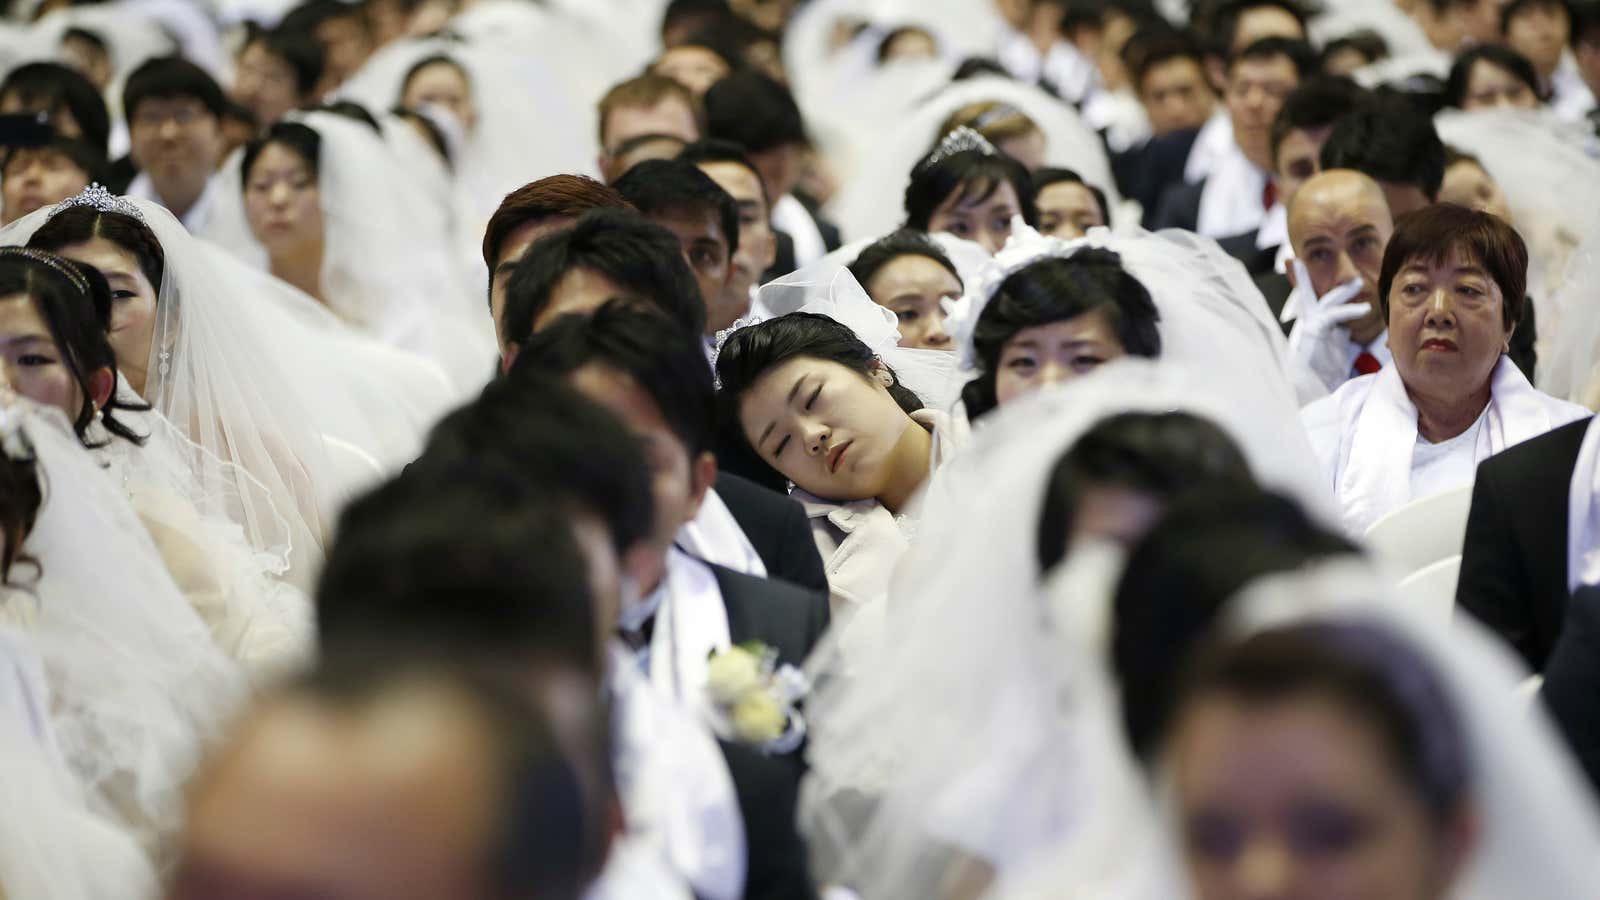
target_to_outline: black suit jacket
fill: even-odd
[[[1589,420],[1585,418],[1491,456],[1479,465],[1472,495],[1456,603],[1506,640],[1535,672],[1541,671],[1560,633],[1568,599],[1567,578],[1568,496],[1571,477]]]
[[[765,579],[711,565],[727,611],[731,642],[735,644],[758,641],[777,651],[779,662],[801,666],[815,647],[829,624],[829,606],[826,594],[819,594],[780,580]]]
[[[1164,191],[1158,204],[1158,210],[1151,228],[1155,230],[1173,228],[1196,231],[1202,194],[1207,180],[1202,180],[1194,183],[1179,183],[1168,188]]]
[[[1243,264],[1251,276],[1255,277],[1274,272],[1277,250],[1276,246],[1263,249],[1256,246],[1259,228],[1242,234],[1221,238],[1217,242],[1223,250]]]
[[[1292,328],[1293,323],[1282,323],[1280,318],[1288,297],[1293,290],[1287,275],[1270,270],[1263,274],[1256,275],[1254,281],[1266,301],[1274,319],[1279,320],[1286,336]]]
[[[812,535],[804,509],[799,503],[782,494],[731,473],[719,473],[715,489],[759,555],[770,577],[781,579],[827,596],[828,586],[824,566]]]
[[[1146,228],[1154,228],[1161,197],[1168,188],[1183,182],[1185,169],[1199,129],[1189,129],[1153,138],[1136,148],[1111,155],[1113,175],[1122,196],[1138,201],[1143,208],[1142,223]]]
[[[1535,379],[1537,356],[1535,344],[1537,339],[1537,326],[1534,305],[1530,297],[1524,304],[1522,316],[1511,338],[1508,355],[1530,382]]]
[[[1574,755],[1584,770],[1592,786],[1600,790],[1600,587],[1588,586],[1574,593],[1567,606],[1564,626],[1545,667],[1542,696]]]

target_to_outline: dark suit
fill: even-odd
[[[1199,130],[1188,129],[1156,137],[1135,148],[1111,156],[1113,175],[1122,196],[1139,202],[1143,210],[1142,225],[1153,229],[1162,195],[1169,187],[1183,182],[1186,166]]]
[[[734,783],[746,830],[748,865],[745,898],[778,899],[815,897],[816,892],[807,872],[807,851],[796,825],[799,784],[806,770],[801,752],[772,758],[748,747],[719,741]],[[735,644],[758,641],[777,651],[779,662],[800,666],[816,646],[830,621],[827,593],[816,594],[778,580],[758,578],[711,565],[727,611],[730,639]]]
[[[1567,606],[1564,626],[1545,667],[1542,695],[1549,711],[1567,740],[1569,747],[1587,775],[1592,786],[1600,791],[1600,587],[1583,587],[1572,596]]]
[[[1560,633],[1568,599],[1567,578],[1568,498],[1571,477],[1589,420],[1585,418],[1491,456],[1479,465],[1473,490],[1456,603],[1506,640],[1535,672],[1541,671]]]
[[[716,491],[750,541],[766,568],[769,576],[827,595],[828,587],[824,566],[816,547],[804,509],[799,503],[782,494],[731,473],[719,473],[715,487]]]
[[[1168,188],[1161,196],[1152,228],[1157,230],[1171,228],[1196,231],[1201,199],[1207,180],[1202,180],[1194,183],[1179,183]]]
[[[1281,323],[1282,310],[1292,290],[1288,277],[1275,271],[1269,272],[1255,276],[1254,280],[1257,287],[1261,292],[1274,318],[1279,320],[1286,336],[1292,328],[1293,323]]]
[[[786,232],[776,229],[772,229],[775,240],[775,253],[773,265],[761,275],[760,283],[765,284],[789,274],[793,272],[798,268],[795,255],[793,238]]]
[[[1523,313],[1511,339],[1508,355],[1514,363],[1531,382],[1535,377],[1537,355],[1535,345],[1537,337],[1537,328],[1534,305],[1531,298],[1523,306]]]
[[[1252,277],[1257,277],[1274,272],[1278,248],[1275,246],[1263,249],[1256,246],[1259,230],[1255,229],[1245,233],[1218,239],[1217,243],[1226,252],[1241,262]]]

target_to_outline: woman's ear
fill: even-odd
[[[89,400],[97,411],[102,409],[110,402],[116,386],[116,378],[109,367],[102,367],[91,374],[87,380]]]
[[[872,364],[871,375],[873,378],[886,388],[892,387],[895,383],[895,376],[888,366],[880,359],[874,359]]]

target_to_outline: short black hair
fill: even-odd
[[[678,159],[655,159],[642,162],[632,168],[611,186],[644,217],[681,215],[715,217],[722,227],[730,257],[738,250],[738,203],[711,178],[691,162]]]
[[[900,229],[867,246],[858,255],[848,266],[848,270],[864,290],[883,267],[894,260],[904,256],[922,256],[935,262],[956,277],[958,283],[963,282],[960,273],[943,249],[923,232],[910,229]]]
[[[1131,85],[1136,95],[1142,93],[1144,81],[1150,71],[1161,64],[1180,59],[1190,60],[1203,74],[1205,70],[1205,55],[1200,45],[1189,35],[1166,26],[1146,27],[1135,33],[1124,46],[1122,56],[1131,78]],[[1207,80],[1207,88],[1212,87]]]
[[[82,131],[82,140],[103,155],[107,154],[110,129],[110,119],[106,104],[100,92],[78,71],[60,64],[48,62],[36,62],[22,65],[10,71],[0,83],[0,99],[15,94],[23,105],[52,115],[62,110],[69,112]]]
[[[735,30],[742,20],[734,19],[724,21],[699,29],[671,48],[663,48],[662,55],[677,49],[688,47],[695,47],[708,51],[718,57],[728,68],[731,73],[746,68],[741,41],[744,35]]]
[[[105,176],[107,161],[103,153],[84,140],[60,137],[53,137],[41,143],[12,145],[0,148],[0,176],[21,154],[60,154],[85,173],[90,184],[102,180]]]
[[[1600,3],[1581,3],[1569,7],[1572,19],[1569,40],[1571,48],[1575,49],[1582,43],[1600,43]]]
[[[482,458],[448,460],[426,459],[346,506],[318,583],[316,608],[319,642],[324,650],[370,644],[376,637],[457,648],[502,658],[563,662],[588,673],[598,673],[597,630],[585,559],[573,531],[572,511],[540,490],[505,460]]]
[[[1033,180],[1036,196],[1050,186],[1059,183],[1069,183],[1081,185],[1088,190],[1097,203],[1103,222],[1109,225],[1112,221],[1109,203],[1105,193],[1101,188],[1088,182],[1074,170],[1058,167],[1044,167],[1033,173]]]
[[[1294,0],[1231,0],[1217,12],[1215,21],[1217,25],[1216,34],[1219,49],[1225,57],[1232,52],[1239,24],[1245,13],[1258,8],[1270,7],[1282,10],[1290,14],[1299,24],[1303,36],[1308,34],[1308,12],[1302,5]]]
[[[130,124],[135,120],[140,102],[150,99],[190,98],[198,101],[212,115],[220,121],[225,114],[227,103],[225,94],[214,78],[199,66],[179,56],[151,58],[139,66],[128,76],[123,93],[123,114]]]
[[[1339,119],[1359,109],[1370,95],[1353,80],[1343,77],[1314,74],[1286,96],[1270,128],[1270,144],[1271,158],[1276,169],[1277,156],[1283,141],[1292,132],[1298,130],[1314,130],[1333,126]]]
[[[1290,498],[1232,483],[1193,489],[1173,502],[1153,530],[1132,550],[1115,594],[1112,613],[1111,661],[1123,698],[1123,722],[1132,750],[1149,761],[1170,714],[1185,663],[1212,632],[1229,600],[1249,583],[1268,574],[1292,571],[1326,557],[1359,553],[1346,537],[1318,525]]]
[[[430,433],[422,455],[423,463],[495,466],[514,473],[549,504],[573,514],[588,512],[606,523],[619,554],[653,534],[654,506],[645,451],[621,420],[559,380],[528,365],[490,383],[477,399],[442,419]]]
[[[710,138],[688,144],[678,154],[677,159],[697,166],[708,163],[734,163],[748,170],[756,179],[761,188],[762,194],[770,209],[772,199],[767,193],[765,180],[741,145],[725,140]]]
[[[694,21],[702,27],[708,24],[734,17],[734,13],[726,0],[671,0],[663,11],[660,32],[663,37],[674,26],[684,21]]]
[[[1415,185],[1431,201],[1436,199],[1444,177],[1446,151],[1430,116],[1418,114],[1414,106],[1401,98],[1382,98],[1337,121],[1320,153],[1321,169],[1353,169],[1381,182]]]
[[[1525,84],[1533,94],[1542,101],[1546,99],[1534,66],[1528,59],[1510,47],[1496,44],[1480,44],[1460,53],[1452,65],[1445,83],[1443,99],[1446,106],[1462,108],[1467,97],[1473,68],[1481,61],[1507,72]]]
[[[1023,219],[1031,226],[1037,226],[1036,194],[1031,175],[1021,163],[999,151],[974,149],[957,152],[937,159],[931,153],[913,168],[904,196],[905,227],[926,232],[935,210],[952,197],[959,195],[961,201],[981,202],[991,196],[1003,183],[1009,183],[1017,194]]]
[[[1358,53],[1369,63],[1376,62],[1389,56],[1390,50],[1387,42],[1381,34],[1372,29],[1360,29],[1325,43],[1322,53],[1322,60],[1325,66],[1328,59],[1338,52],[1347,49],[1353,50]]]
[[[1512,19],[1525,11],[1538,10],[1558,9],[1566,13],[1570,25],[1574,23],[1574,5],[1566,0],[1510,0],[1500,9],[1500,26],[1501,34],[1505,35],[1509,30]]]
[[[809,143],[800,109],[788,88],[765,74],[748,69],[737,71],[714,84],[705,94],[706,136],[736,143],[750,153],[759,153],[782,146]]]
[[[297,94],[303,99],[312,98],[322,78],[326,63],[326,52],[324,46],[305,31],[278,29],[253,29],[246,39],[243,49],[259,44],[270,54],[284,61],[294,71]]]
[[[326,22],[343,18],[354,18],[365,28],[369,25],[363,4],[348,2],[344,0],[308,0],[291,9],[280,19],[277,28],[287,30],[298,31],[309,35]]]
[[[969,418],[976,420],[998,406],[996,379],[1003,348],[1022,330],[1103,310],[1126,355],[1152,358],[1160,356],[1162,344],[1158,326],[1160,315],[1147,288],[1124,267],[1120,256],[1113,251],[1087,247],[1068,257],[1048,257],[1018,270],[1004,280],[979,315],[972,336],[980,374],[964,386],[961,394]]]
[[[585,365],[598,364],[626,375],[653,399],[664,421],[684,445],[691,459],[712,449],[715,438],[714,383],[699,336],[688,332],[656,309],[611,300],[590,316],[566,314],[532,336],[520,349],[512,370],[526,366],[563,378]]]
[[[256,161],[268,145],[277,144],[293,150],[302,160],[314,180],[320,178],[320,159],[321,137],[316,130],[301,122],[281,120],[269,126],[267,130],[246,144],[241,154],[239,175],[241,191],[248,189],[250,174]]]
[[[1229,55],[1227,59],[1226,71],[1230,75],[1238,62],[1246,60],[1266,60],[1281,56],[1287,58],[1295,69],[1299,79],[1304,80],[1317,70],[1318,57],[1306,41],[1274,36],[1260,39]]]
[[[561,278],[573,269],[590,269],[607,277],[622,288],[659,307],[675,320],[696,333],[704,333],[706,312],[697,282],[684,259],[678,239],[671,231],[649,222],[632,210],[596,209],[583,214],[571,228],[558,231],[535,242],[517,264],[507,284],[503,324],[508,340],[519,345],[532,334],[535,323],[550,302],[550,295]]]

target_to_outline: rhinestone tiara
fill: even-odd
[[[101,212],[109,212],[128,216],[142,223],[145,221],[143,214],[135,204],[126,198],[115,195],[99,183],[95,181],[78,194],[59,203],[53,209],[48,218],[52,218],[71,208],[78,207],[89,207]]]
[[[927,159],[927,165],[933,165],[960,152],[976,151],[986,156],[999,155],[999,151],[977,131],[967,126],[958,126],[943,137]]]

